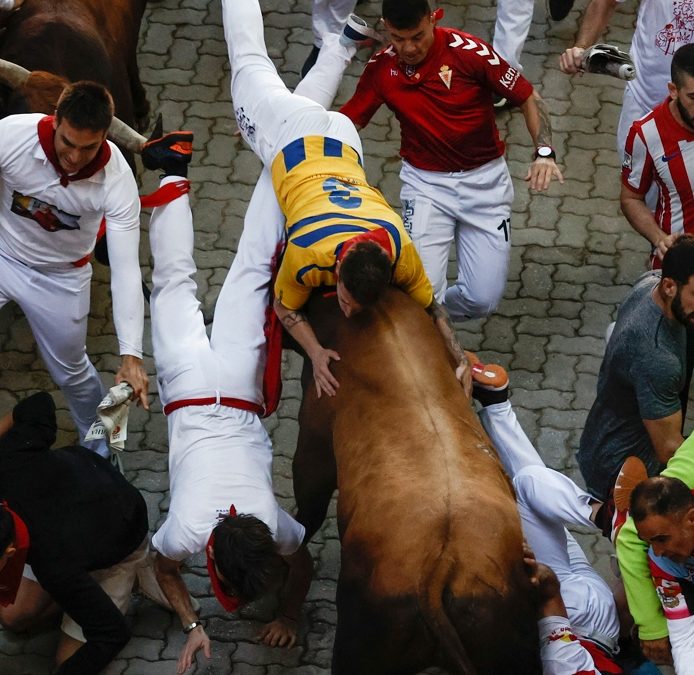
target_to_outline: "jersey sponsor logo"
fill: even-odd
[[[663,154],[661,158],[662,162],[667,163],[674,159],[682,155],[682,151],[683,150],[679,149],[678,150],[669,154]]]
[[[630,153],[624,152],[622,164],[622,168],[631,171],[632,167],[632,156]]]
[[[450,90],[451,86],[452,76],[452,70],[446,64],[442,65],[438,74],[440,78],[448,89]]]
[[[502,75],[499,81],[502,86],[509,90],[513,89],[517,81],[520,76],[520,72],[513,67],[509,66],[508,70]]]
[[[32,220],[36,222],[45,230],[49,232],[54,232],[60,230],[79,230],[80,228],[78,223],[80,216],[66,212],[48,203],[34,197],[22,195],[22,194],[14,190],[12,197],[11,211],[18,215]]]
[[[494,66],[500,63],[499,59],[495,52],[486,45],[485,44],[481,44],[470,38],[464,38],[458,34],[453,34],[453,42],[449,43],[449,46],[454,48],[459,47],[466,51],[472,50],[481,57],[490,57],[486,59],[489,64]]]
[[[399,73],[400,72],[396,69],[392,68],[391,67],[390,72],[391,77],[397,77]]]

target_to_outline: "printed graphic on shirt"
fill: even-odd
[[[655,44],[659,48],[667,55],[672,55],[679,46],[691,43],[694,39],[694,0],[676,0],[673,4],[674,14],[672,21],[664,26],[655,36]]]
[[[12,197],[11,211],[18,215],[32,220],[39,224],[43,229],[49,232],[54,232],[60,230],[76,230],[80,229],[78,221],[81,216],[68,213],[35,197],[22,195],[22,194],[14,190]]]
[[[459,47],[465,51],[472,51],[479,56],[485,59],[490,65],[495,66],[500,63],[498,56],[489,46],[478,42],[470,37],[463,37],[457,34],[453,33],[453,41],[449,43],[449,46],[455,48]]]

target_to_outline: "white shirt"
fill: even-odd
[[[111,282],[114,318],[121,354],[130,354],[141,357],[144,308],[139,269],[139,219],[140,205],[137,187],[132,171],[118,148],[110,142],[111,156],[106,166],[90,177],[71,182],[64,188],[60,183],[60,176],[48,159],[39,142],[37,125],[43,114],[10,115],[0,121],[0,248],[6,254],[30,267],[63,267],[81,259],[92,251],[102,218],[106,218],[108,246],[111,265]]]

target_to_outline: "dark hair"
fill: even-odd
[[[694,44],[690,43],[682,46],[675,51],[673,57],[671,64],[671,80],[675,85],[677,89],[681,88],[684,84],[684,75],[694,76]]]
[[[341,263],[339,277],[347,290],[359,304],[365,306],[373,304],[381,297],[390,283],[392,272],[390,259],[384,248],[372,241],[362,241],[354,245],[345,255]]]
[[[666,252],[663,258],[662,265],[662,277],[672,279],[680,284],[687,284],[691,276],[694,275],[694,234],[683,234],[676,238],[672,245]]]
[[[109,128],[114,114],[114,104],[110,93],[104,86],[96,82],[80,81],[68,85],[63,91],[58,101],[56,115],[58,124],[64,119],[77,129],[88,129],[94,131],[104,131]]]
[[[383,0],[381,14],[383,19],[389,22],[394,28],[404,30],[411,29],[417,26],[423,18],[431,13],[431,8],[428,0]]]
[[[4,555],[5,552],[9,545],[14,542],[15,532],[14,522],[11,513],[2,505],[0,505],[0,556]]]
[[[637,485],[631,495],[630,502],[630,512],[636,524],[653,515],[668,516],[681,516],[687,510],[694,507],[694,496],[687,485],[683,481],[672,477],[658,476],[643,481]]]
[[[254,516],[242,514],[235,516],[229,516],[213,529],[214,537],[213,551],[215,564],[229,586],[228,594],[237,595],[244,602],[249,602],[267,592],[277,580],[282,578],[285,566],[281,557],[276,551],[275,543],[267,525]]]

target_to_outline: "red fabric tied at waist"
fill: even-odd
[[[239,409],[262,415],[264,409],[261,405],[239,399],[228,397],[215,397],[210,397],[191,399],[183,399],[171,402],[164,406],[164,414],[168,415],[177,410],[184,407],[211,405],[218,404],[222,406]]]

